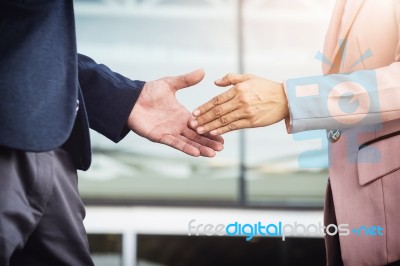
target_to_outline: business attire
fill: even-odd
[[[329,143],[329,181],[325,203],[325,223],[349,224],[349,230],[374,226],[383,228],[383,235],[367,235],[364,230],[360,235],[352,232],[348,235],[339,235],[339,242],[327,235],[326,240],[328,265],[384,265],[400,260],[400,171],[400,17],[400,0],[337,0],[325,41],[323,63],[323,76],[311,78],[289,80],[285,82],[285,91],[289,100],[290,116],[286,121],[289,133],[315,129],[327,129]]]
[[[97,63],[87,56],[77,54],[73,5],[73,0],[52,1],[42,0],[0,0],[0,192],[0,265],[92,265],[87,245],[87,239],[83,225],[84,210],[77,188],[76,169],[88,169],[91,159],[89,127],[104,135],[115,142],[121,140],[129,131],[125,123],[144,85],[144,81],[134,81],[124,77]]]

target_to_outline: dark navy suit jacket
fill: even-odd
[[[89,133],[89,126],[115,142],[121,140],[129,131],[126,125],[127,119],[144,85],[144,81],[134,81],[124,77],[97,63],[87,56],[77,54],[73,5],[73,0],[0,0],[0,146],[27,151],[41,152],[63,147],[70,151],[78,169],[86,169],[90,166],[91,157]],[[79,108],[77,113],[77,100],[79,100]]]

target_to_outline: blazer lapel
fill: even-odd
[[[339,31],[341,23],[341,19],[343,15],[344,9],[345,3],[346,5],[346,0],[337,0],[334,7],[329,25],[325,38],[324,44],[323,55],[326,61],[322,60],[324,73],[330,72],[332,65],[333,59],[333,55],[337,46],[337,42],[339,34]]]
[[[340,0],[338,7],[339,11],[338,9],[334,16],[338,16],[331,21],[331,25],[332,29],[328,33],[330,36],[329,44],[326,44],[327,52],[330,56],[331,62],[337,62],[337,57],[343,53],[346,43],[346,39],[349,31],[353,23],[356,18],[358,13],[365,1],[366,0],[347,0],[353,2],[350,10],[346,11],[349,12],[347,19],[342,26],[342,18],[344,14],[344,9],[346,4],[346,0]],[[331,70],[334,66],[336,68],[339,66],[330,65]],[[332,53],[329,53],[332,51],[332,47],[335,47]],[[331,47],[330,51],[329,51],[329,46]],[[333,32],[335,28],[336,32]],[[331,37],[335,36],[335,38]]]

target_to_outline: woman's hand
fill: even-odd
[[[267,126],[275,123],[285,118],[289,112],[287,99],[282,84],[271,81],[252,75],[229,74],[219,80],[215,81],[215,85],[223,87],[234,85],[231,89],[213,98],[213,99],[197,108],[193,112],[195,119],[190,121],[190,125],[200,134],[209,132],[213,135],[220,135],[237,129]]]

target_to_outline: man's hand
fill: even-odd
[[[222,79],[215,81],[216,86],[227,87],[225,86],[234,85],[231,89],[213,98],[213,99],[194,110],[193,114],[196,118],[190,121],[191,126],[197,130],[197,133],[202,134],[208,132],[212,135],[220,135],[238,129],[267,126],[280,121],[289,114],[288,105],[282,84],[251,75],[228,74]]]
[[[167,77],[146,83],[128,119],[127,125],[132,130],[139,135],[148,139],[154,142],[165,144],[192,156],[199,156],[212,157],[216,155],[215,151],[219,151],[223,149],[223,138],[218,136],[202,135],[195,132],[188,124],[189,120],[193,118],[189,111],[176,100],[175,93],[180,89],[194,85],[200,82],[204,76],[204,70],[198,70],[181,76],[171,77]]]

